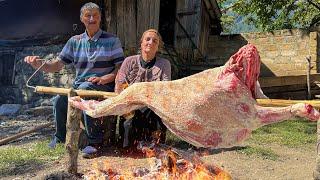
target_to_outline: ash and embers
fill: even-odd
[[[144,153],[145,157],[147,157],[149,162],[149,167],[134,167],[126,169],[117,169],[111,164],[106,161],[95,161],[92,168],[89,172],[84,175],[84,179],[90,180],[103,179],[117,180],[136,179],[141,179],[160,180],[164,179],[173,180],[177,179],[182,180],[224,180],[228,180],[232,177],[226,172],[220,168],[214,165],[208,164],[202,162],[199,156],[194,153],[192,153],[161,145],[147,145],[149,146],[139,144],[141,145],[137,148]]]

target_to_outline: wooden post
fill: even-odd
[[[67,124],[66,125],[67,132],[66,135],[66,140],[65,147],[67,151],[69,156],[68,165],[68,172],[73,174],[77,174],[77,170],[78,150],[78,144],[80,132],[80,123],[82,116],[82,111],[78,109],[73,107],[68,102]],[[70,89],[68,93],[68,98],[72,97],[77,95],[77,94],[74,89]]]
[[[311,57],[309,56],[306,57],[307,65],[307,95],[308,93],[307,98],[309,101],[311,98],[311,90],[310,79],[311,67],[312,69],[311,64]]]

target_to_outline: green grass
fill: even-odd
[[[249,146],[236,150],[237,152],[245,154],[249,156],[255,156],[260,157],[264,159],[277,160],[278,156],[271,148],[267,148],[270,144],[284,146],[292,148],[298,148],[315,146],[317,141],[317,134],[316,136],[317,127],[316,122],[311,122],[307,120],[303,119],[296,119],[294,120],[289,120],[265,126],[253,131],[252,137],[245,141],[249,141]],[[167,134],[167,138],[166,142],[170,145],[182,149],[186,149],[192,146],[185,142],[181,140],[173,134],[169,132]]]
[[[42,141],[37,143],[32,144],[28,144],[23,147],[19,147],[11,146],[4,148],[0,148],[0,172],[1,176],[8,176],[17,174],[17,171],[22,174],[25,170],[26,173],[29,166],[37,167],[41,168],[41,166],[51,161],[56,160],[60,158],[65,154],[65,150],[63,145],[59,144],[54,151],[47,147],[48,141]]]
[[[312,122],[302,119],[298,120],[294,120],[286,121],[279,123],[268,125],[254,131],[249,141],[254,143],[261,144],[268,144],[273,143],[290,147],[299,147],[309,145],[315,145],[317,140],[316,131],[317,127],[316,122]]]
[[[276,144],[282,146],[286,146],[292,148],[297,148],[315,146],[317,141],[317,134],[316,136],[317,127],[316,122],[311,122],[307,120],[303,119],[299,119],[293,120],[284,121],[280,123],[273,124],[260,128],[256,130],[252,133],[252,137],[248,140],[250,143],[250,145],[243,149],[237,151],[240,153],[243,153],[249,156],[253,156],[260,157],[264,159],[277,160],[278,156],[272,149],[265,147],[259,145],[265,145]]]
[[[259,147],[254,146],[252,147],[251,148],[250,146],[243,149],[237,150],[237,152],[245,154],[249,156],[255,156],[260,157],[264,159],[275,160],[277,160],[279,156],[269,148]]]
[[[193,146],[188,143],[182,140],[168,130],[166,134],[166,144],[171,146],[176,147],[180,149],[187,149]]]

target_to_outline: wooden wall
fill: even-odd
[[[179,49],[185,49],[190,52],[190,48],[193,48],[194,50],[193,54],[195,55],[195,58],[206,54],[207,48],[207,41],[209,36],[210,30],[210,17],[205,4],[203,0],[177,0],[177,17],[180,22],[185,29],[192,38],[193,43],[186,37],[185,33],[179,25],[177,21],[176,26],[176,30],[175,46]],[[195,46],[200,50],[196,50],[194,46]]]
[[[137,3],[137,23],[138,21],[137,28],[137,35],[138,39],[137,40],[139,41],[141,36],[144,31],[151,28],[156,29],[158,29],[159,24],[160,4],[160,0],[138,0]]]
[[[200,22],[197,22],[197,16],[200,12],[200,8],[201,0],[177,0],[177,6],[176,4],[177,10],[177,18],[180,22],[181,24],[188,33],[194,42],[197,44],[197,40],[198,40],[196,36],[197,28],[196,30],[197,24]],[[175,47],[180,48],[188,48],[192,47],[192,44],[181,27],[179,26],[178,22],[176,22],[175,37]]]
[[[208,45],[208,41],[210,32],[210,23],[211,25],[209,13],[206,7],[205,6],[204,2],[202,0],[201,7],[201,17],[200,15],[201,21],[201,25],[199,28],[199,36],[198,47],[200,50],[204,55],[207,54]]]
[[[117,34],[126,50],[129,50],[129,54],[133,54],[139,48],[141,35],[146,30],[151,28],[158,29],[159,27],[160,6],[161,0],[104,0],[106,9],[105,14],[105,29],[109,32]],[[195,54],[197,58],[202,56],[200,55],[205,55],[207,50],[207,42],[210,31],[210,22],[211,24],[210,15],[204,0],[176,0],[176,17],[171,17],[178,19],[181,24],[180,26],[177,21],[175,22],[174,43],[175,48],[178,49],[184,58],[193,59]],[[185,30],[191,38],[193,42],[186,36]]]
[[[124,48],[129,51],[128,54],[134,54],[139,47],[140,41],[141,36],[144,31],[151,28],[158,29],[159,22],[160,0],[138,0],[134,1],[130,0],[105,0],[106,8],[105,15],[106,25],[105,29],[109,32],[116,34],[120,39]]]

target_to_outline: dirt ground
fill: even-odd
[[[214,164],[229,172],[234,179],[269,179],[295,179],[299,180],[304,179],[313,179],[313,173],[316,163],[316,147],[294,148],[289,148],[284,146],[274,145],[268,146],[280,157],[276,160],[264,159],[261,157],[249,156],[238,151],[236,151],[236,148],[212,150],[201,159],[207,163]],[[120,156],[120,153],[115,149],[110,149],[104,156],[92,159],[84,159],[79,156],[79,172],[85,174],[92,169],[94,164],[103,165],[101,164],[106,163],[117,169],[133,169],[137,167],[149,167],[154,160],[145,158],[137,158]],[[30,164],[23,167],[18,167],[15,176],[5,177],[0,175],[0,179],[55,179],[51,177],[61,176],[67,170],[66,165],[67,157],[41,166]],[[32,128],[35,124],[40,125],[52,120],[52,118],[42,117],[32,118],[25,116],[27,117],[11,118],[7,118],[1,117],[0,122],[0,139],[8,135]],[[51,137],[53,131],[53,127],[49,127],[41,130],[41,131],[23,137],[18,140],[7,145],[0,146],[0,148],[5,148],[12,145],[17,146],[25,146],[26,143],[31,143]]]

